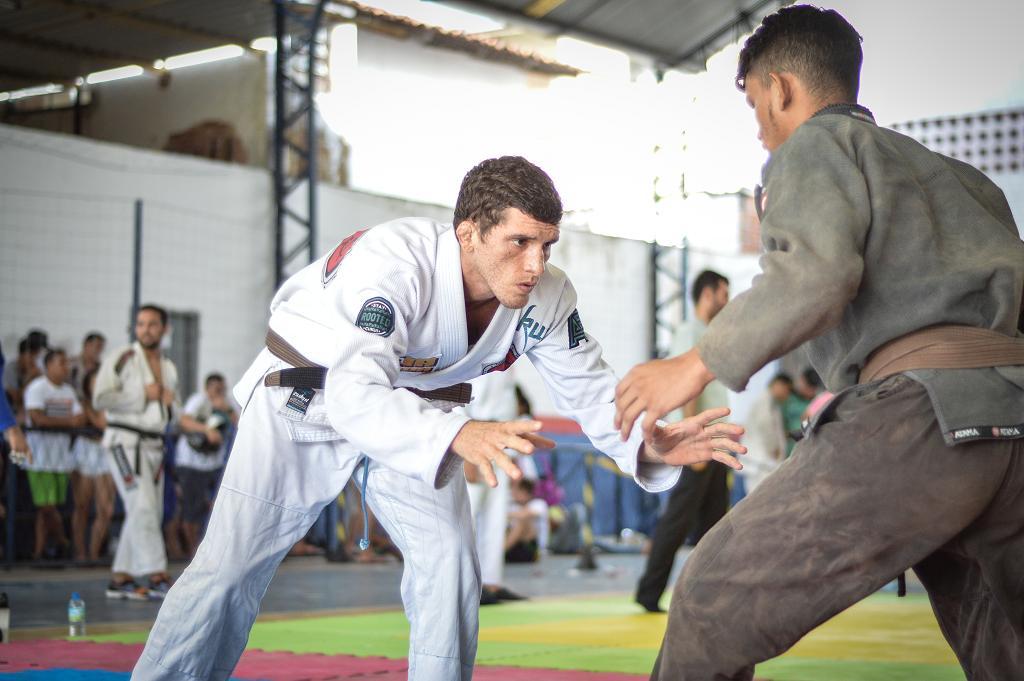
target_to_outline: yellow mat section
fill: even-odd
[[[893,661],[924,664],[957,664],[955,657],[942,636],[927,600],[922,597],[898,598],[887,595],[878,595],[852,607],[818,628],[786,653],[786,657],[872,661]],[[500,626],[487,626],[480,630],[480,642],[500,642],[658,650],[665,628],[668,615],[636,614]]]

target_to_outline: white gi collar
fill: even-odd
[[[434,294],[439,302],[438,323],[438,341],[442,358],[441,367],[450,366],[467,352],[468,339],[463,282],[461,268],[460,247],[453,227],[438,236],[438,250],[434,275]]]
[[[457,364],[470,363],[481,363],[485,357],[494,351],[496,343],[500,342],[513,318],[515,312],[500,304],[489,325],[472,349],[468,349],[468,331],[465,310],[464,288],[461,267],[461,250],[453,227],[439,235],[437,256],[434,277],[434,294],[440,302],[438,316],[438,340],[442,357],[440,363],[443,371]]]

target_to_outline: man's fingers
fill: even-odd
[[[626,397],[620,406],[619,417],[618,416],[620,434],[623,441],[628,440],[628,437],[633,428],[634,423],[637,417],[642,413],[644,406],[638,398],[631,395]]]
[[[492,460],[485,461],[477,465],[477,466],[487,485],[492,488],[497,487],[498,481],[492,467],[493,458]]]
[[[490,463],[501,468],[508,476],[511,480],[517,480],[522,476],[522,472],[510,457],[500,450],[491,454]]]
[[[747,452],[747,448],[743,445],[728,438],[720,437],[718,438],[713,438],[711,444],[714,450],[731,452],[737,454],[744,454]]]
[[[732,456],[726,453],[718,451],[715,451],[712,458],[717,461],[735,470],[742,470],[743,467],[739,460]]]
[[[743,435],[745,431],[743,427],[735,424],[727,423],[719,423],[707,427],[703,432],[712,437],[717,437],[721,436],[733,438]]]
[[[539,448],[546,449],[554,449],[557,445],[553,440],[538,434],[530,433],[522,434],[523,438],[529,441]]]
[[[730,409],[726,407],[718,407],[703,411],[696,417],[703,427],[714,421],[729,415]]]
[[[658,415],[653,411],[649,409],[646,414],[642,424],[642,428],[645,440],[653,437],[657,426]]]
[[[521,454],[530,455],[534,452],[535,446],[533,443],[523,437],[516,435],[509,435],[502,444],[502,449],[511,449]]]
[[[542,422],[534,420],[528,421],[511,421],[503,422],[503,428],[505,432],[517,435],[539,431],[543,426]]]

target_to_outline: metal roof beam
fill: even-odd
[[[0,65],[0,77],[7,77],[25,81],[29,84],[28,86],[45,83],[68,84],[73,81],[66,76],[60,76],[34,71],[8,67]]]
[[[136,64],[152,69],[152,59],[136,55],[132,55],[104,50],[73,45],[48,39],[23,35],[0,29],[0,43],[6,42],[46,51],[63,53],[107,63],[118,66]]]
[[[735,17],[708,36],[699,44],[686,52],[665,60],[663,64],[665,68],[672,68],[691,61],[696,58],[711,56],[704,53],[725,36],[741,27],[749,31],[753,28],[751,22],[752,17],[767,5],[775,4],[780,5],[788,4],[787,0],[760,0],[752,6],[739,11]]]
[[[73,10],[85,15],[108,18],[140,28],[157,31],[171,35],[208,43],[210,47],[228,43],[238,44],[249,51],[249,41],[243,37],[225,34],[143,16],[138,14],[138,10],[164,3],[166,0],[157,0],[134,7],[130,10],[114,8],[104,4],[79,0],[37,0],[35,1]]]
[[[482,8],[497,14],[516,18],[517,20],[529,22],[536,26],[544,26],[555,29],[562,34],[571,34],[603,44],[632,52],[641,55],[645,55],[655,60],[664,61],[671,59],[674,55],[656,50],[647,45],[601,32],[581,27],[577,25],[546,17],[538,19],[495,2],[488,0],[459,0],[459,4],[469,7]]]

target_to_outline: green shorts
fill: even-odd
[[[69,477],[67,473],[59,472],[30,470],[26,471],[34,505],[38,507],[47,506],[56,506],[64,504],[67,496],[68,483]]]

